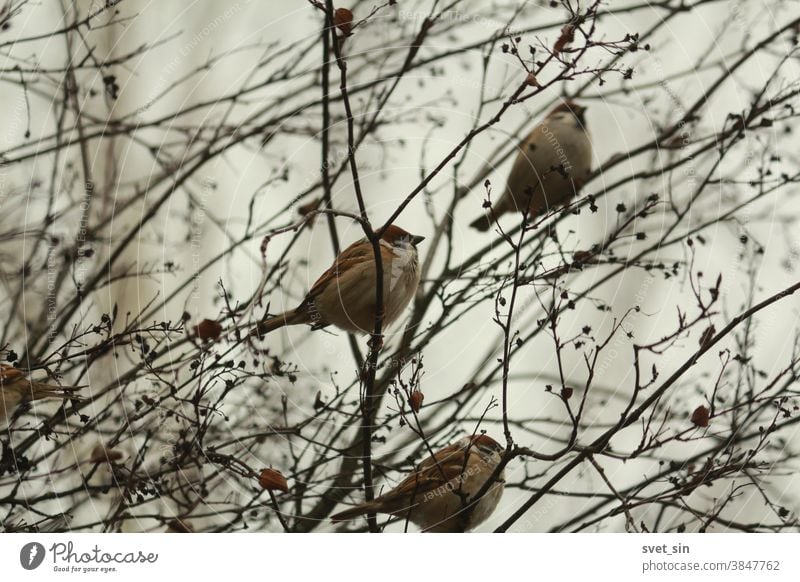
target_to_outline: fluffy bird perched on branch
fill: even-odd
[[[471,499],[481,491],[498,466],[504,449],[498,442],[486,435],[477,435],[463,438],[422,461],[417,469],[392,490],[374,499],[332,516],[334,522],[350,520],[368,513],[387,513],[411,521],[427,532],[464,532],[472,529],[487,519],[495,509],[502,495],[504,487],[504,472],[499,473],[497,479],[477,501]]]
[[[315,283],[299,306],[282,314],[263,320],[249,334],[260,337],[286,325],[308,324],[316,328],[332,325],[349,332],[360,333],[371,333],[374,329],[376,309],[376,266],[373,246],[366,237],[345,249],[336,259],[334,263]],[[417,247],[424,237],[412,235],[398,226],[390,225],[382,235],[379,243],[383,269],[383,326],[387,327],[400,316],[415,294],[420,280]]]
[[[60,386],[29,380],[26,373],[11,366],[0,364],[0,425],[4,425],[21,403],[31,401],[45,399],[74,399],[79,397],[74,392],[83,386]]]
[[[552,109],[544,120],[531,131],[520,148],[506,183],[506,189],[491,211],[472,222],[471,226],[480,231],[488,231],[494,219],[508,212],[527,210],[532,217],[539,216],[566,203],[576,195],[586,181],[591,169],[592,149],[585,122],[585,108],[571,102],[565,102]]]

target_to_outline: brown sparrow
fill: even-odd
[[[564,102],[553,109],[540,124],[536,126],[526,138],[519,151],[507,180],[505,192],[494,206],[492,212],[475,220],[470,226],[481,231],[487,231],[493,223],[493,218],[514,211],[522,211],[527,205],[531,217],[539,216],[568,202],[580,189],[587,180],[591,167],[592,149],[584,118],[585,108],[571,102]]]
[[[349,332],[372,333],[375,324],[376,274],[373,246],[366,237],[342,251],[332,265],[316,282],[297,308],[261,321],[249,334],[260,336],[287,325],[310,324],[316,329],[332,325]],[[397,226],[390,225],[383,234],[379,242],[383,268],[383,326],[387,327],[398,318],[414,296],[420,281],[420,274],[416,245],[425,238],[412,235]]]
[[[82,386],[64,386],[52,385],[29,380],[26,377],[26,373],[11,366],[0,364],[0,424],[5,424],[14,412],[18,405],[23,402],[49,398],[70,399],[78,398],[72,393]]]
[[[467,506],[471,498],[481,490],[500,462],[504,449],[498,442],[486,435],[477,435],[463,438],[422,461],[416,469],[394,489],[374,499],[332,516],[333,522],[346,521],[371,512],[390,514],[411,521],[427,532],[464,532],[472,529],[487,519],[495,509],[502,495],[504,487],[504,471],[498,476],[496,481],[474,505]]]

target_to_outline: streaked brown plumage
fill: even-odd
[[[4,425],[19,405],[23,402],[45,399],[70,399],[79,398],[74,392],[82,386],[60,386],[29,380],[26,373],[16,368],[0,363],[0,425]]]
[[[350,520],[371,512],[391,514],[411,521],[427,532],[458,532],[469,531],[487,519],[497,506],[504,488],[504,472],[499,475],[498,479],[476,503],[465,506],[483,487],[501,461],[503,447],[493,439],[485,434],[462,438],[457,442],[442,449],[421,462],[417,469],[392,490],[374,499],[332,516],[334,522]]]
[[[289,325],[308,324],[316,328],[332,325],[349,332],[360,333],[371,333],[375,324],[376,274],[373,246],[367,239],[363,238],[342,251],[331,266],[314,284],[298,307],[263,321],[249,333],[260,337],[279,328]],[[424,237],[411,235],[400,227],[390,225],[383,234],[380,243],[383,271],[384,294],[383,299],[383,327],[387,327],[400,316],[416,292],[420,278],[416,246]]]

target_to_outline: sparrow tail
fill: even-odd
[[[81,399],[81,396],[73,393],[86,386],[61,386],[31,381],[30,383],[31,393],[30,400],[36,400],[52,398],[69,399]]]
[[[344,511],[331,516],[331,520],[335,523],[339,522],[348,521],[366,514],[371,511],[377,511],[373,503],[364,503]]]
[[[306,314],[295,309],[273,317],[264,320],[257,324],[248,334],[252,337],[264,338],[263,336],[277,329],[290,325],[295,325],[309,322]]]

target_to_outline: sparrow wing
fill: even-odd
[[[19,390],[23,398],[31,400],[36,400],[44,398],[63,398],[82,399],[79,395],[72,394],[85,386],[64,386],[28,380],[27,373],[10,366],[0,364],[0,387],[5,386]]]
[[[393,510],[399,510],[410,504],[414,503],[414,500],[422,501],[425,495],[459,478],[465,467],[465,451],[461,446],[454,444],[448,446],[421,462],[417,469],[392,490],[376,499],[385,507],[390,507],[395,504],[399,505]]]
[[[526,190],[529,186],[534,193],[540,186],[540,180],[544,177],[539,174],[541,167],[545,166],[543,158],[548,156],[547,142],[542,139],[542,126],[538,125],[530,133],[520,147],[506,182],[507,186],[519,207],[523,202]]]
[[[367,259],[373,258],[374,254],[372,246],[364,243],[363,239],[352,244],[339,254],[331,267],[323,273],[310,289],[305,300],[311,299],[317,295],[331,281],[337,278],[349,268]]]

